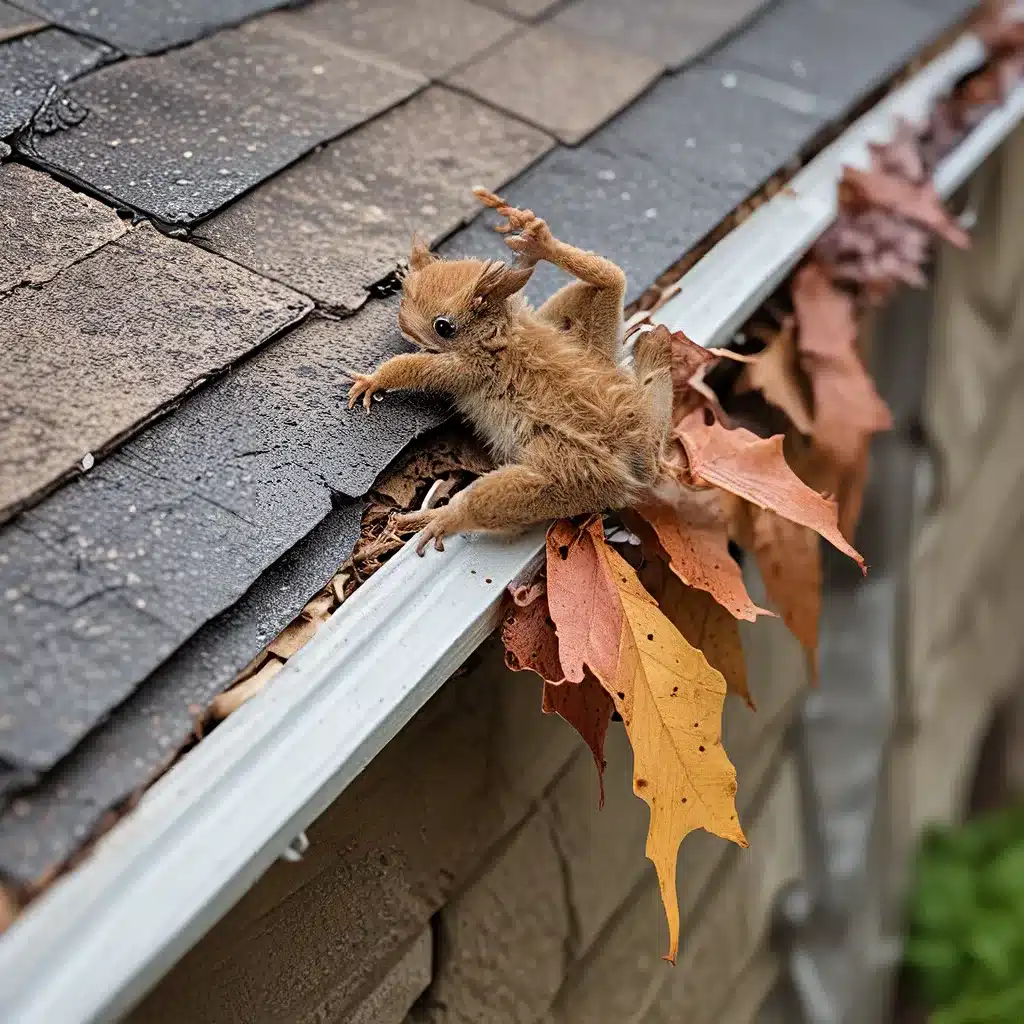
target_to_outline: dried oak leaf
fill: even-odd
[[[605,541],[599,521],[579,529],[563,519],[552,526],[547,539],[548,582],[551,614],[557,626],[562,667],[568,679],[581,679],[586,665],[612,696],[634,750],[634,792],[649,805],[651,814],[646,851],[656,868],[669,926],[670,946],[666,959],[674,962],[678,951],[680,924],[676,883],[678,846],[687,833],[700,827],[743,846],[747,845],[735,810],[736,773],[721,744],[721,718],[727,681],[679,633],[640,584],[634,571]]]
[[[704,375],[718,359],[718,354],[695,343],[682,331],[670,332],[662,324],[654,329],[665,333],[671,354],[671,374],[673,386],[673,415],[675,420],[706,403],[720,413],[717,396],[704,381]]]
[[[932,182],[915,183],[875,171],[868,171],[846,166],[840,186],[840,203],[855,209],[874,206],[888,210],[929,229],[959,248],[968,248],[970,238],[944,207]]]
[[[605,765],[604,743],[613,708],[611,697],[588,672],[580,682],[565,682],[559,659],[558,641],[549,610],[546,594],[542,592],[526,604],[512,603],[504,619],[502,637],[506,650],[505,663],[513,671],[533,671],[544,679],[542,709],[546,713],[556,713],[575,728],[591,750],[597,767],[601,807],[604,802],[603,774]]]
[[[803,434],[810,434],[812,430],[812,417],[798,361],[795,324],[792,317],[786,317],[781,328],[762,352],[754,356],[743,357],[742,361],[747,364],[736,385],[735,392],[740,393],[752,390],[760,390],[766,401],[780,409],[787,415],[795,428]]]
[[[867,437],[892,427],[891,414],[877,392],[862,363],[856,347],[858,331],[854,299],[833,284],[825,270],[815,262],[806,263],[794,276],[791,289],[799,332],[798,341],[803,366],[811,382],[814,399],[814,415],[811,433],[817,446],[828,453],[842,467],[854,466],[860,458]]]
[[[653,501],[635,510],[652,528],[673,572],[687,585],[708,593],[734,617],[754,622],[758,614],[768,614],[755,605],[747,592],[739,566],[729,553],[727,524],[719,504],[717,489],[712,488],[703,490],[682,490],[672,505]]]
[[[839,550],[853,559],[866,571],[863,558],[845,539],[839,529],[836,503],[813,490],[801,481],[785,461],[781,434],[763,440],[741,426],[729,431],[716,421],[708,424],[701,410],[685,418],[676,432],[684,446],[693,475],[742,498],[749,502],[817,532]]]

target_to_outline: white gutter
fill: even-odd
[[[43,895],[0,940],[0,1019],[6,1024],[75,1024],[115,1020],[135,1003],[248,889],[301,831],[323,812],[496,626],[502,591],[542,548],[543,530],[539,528],[515,541],[455,538],[420,560],[408,545],[347,602],[309,645],[289,661],[272,686],[241,708],[150,789],[137,809],[100,842],[92,856]],[[896,115],[918,120],[962,75],[982,63],[984,51],[976,37],[966,36],[857,122],[807,166],[791,183],[795,195],[778,194],[719,243],[682,279],[680,294],[661,309],[656,318],[706,346],[723,344],[773,290],[836,215],[836,185],[844,164],[866,165],[868,142],[889,139]],[[1024,113],[1024,87],[1020,87],[939,168],[935,177],[941,193],[950,194],[1010,132]]]

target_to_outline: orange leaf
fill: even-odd
[[[794,320],[788,317],[777,335],[762,352],[750,359],[737,384],[737,393],[752,390],[760,390],[766,401],[780,409],[786,414],[799,432],[809,435],[812,431],[812,422],[808,401],[798,367]]]
[[[814,531],[769,511],[747,504],[744,509],[747,520],[745,530],[745,545],[755,556],[769,600],[778,608],[785,624],[808,654],[813,677],[817,678],[817,655],[822,579],[820,542]]]
[[[573,726],[590,748],[597,768],[599,784],[599,803],[602,808],[604,804],[603,774],[606,762],[603,755],[605,738],[614,706],[612,699],[599,682],[588,672],[581,683],[564,682],[560,683],[544,682],[542,709],[545,713],[556,713]]]
[[[678,846],[687,833],[700,827],[745,846],[746,842],[735,811],[736,773],[721,745],[721,717],[726,688],[725,678],[680,635],[639,582],[633,569],[605,542],[600,522],[592,522],[574,536],[572,525],[561,520],[548,533],[548,586],[561,649],[563,635],[574,637],[569,663],[562,657],[565,672],[585,662],[611,694],[627,730],[634,752],[634,790],[652,810],[646,852],[656,867],[670,932],[669,960],[674,961],[678,951],[680,923],[676,885]],[[614,645],[607,644],[607,636],[615,635]]]
[[[799,346],[803,356],[803,365],[811,381],[814,398],[814,416],[812,434],[818,447],[827,452],[844,468],[858,463],[867,436],[892,428],[891,415],[862,364],[856,348],[857,324],[853,299],[834,285],[820,266],[809,262],[794,275],[792,294],[799,330]]]
[[[817,493],[801,481],[787,464],[783,452],[783,439],[780,434],[764,440],[741,426],[729,431],[716,421],[708,425],[701,410],[683,420],[677,431],[686,451],[693,474],[756,505],[816,531],[839,550],[851,557],[866,571],[862,557],[844,538],[839,529],[836,503]]]
[[[930,181],[918,184],[874,170],[866,171],[851,167],[844,167],[844,176],[840,184],[840,199],[843,204],[858,207],[873,206],[885,209],[929,229],[955,246],[966,249],[969,245],[969,236],[942,205],[941,200],[934,186]]]
[[[650,503],[637,509],[638,514],[650,524],[667,556],[672,570],[683,583],[708,593],[733,616],[750,621],[766,612],[754,604],[746,590],[740,567],[728,552],[728,533],[715,488],[701,491],[691,490],[681,491],[675,504]]]
[[[546,713],[556,713],[576,729],[592,752],[598,772],[601,806],[604,802],[603,772],[605,765],[603,750],[605,737],[613,708],[611,698],[588,672],[580,683],[564,682],[559,658],[558,641],[545,593],[541,593],[527,605],[511,604],[502,627],[502,638],[506,648],[505,664],[513,671],[532,670],[544,679],[542,710]]]

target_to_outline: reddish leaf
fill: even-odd
[[[601,806],[604,802],[603,772],[605,765],[603,752],[605,737],[613,708],[612,700],[592,675],[586,673],[580,683],[564,682],[558,651],[558,642],[546,596],[542,594],[526,605],[511,604],[504,620],[502,638],[506,648],[505,663],[512,671],[532,670],[544,679],[542,710],[547,713],[555,712],[576,729],[592,752],[598,773]]]
[[[840,201],[853,207],[874,206],[881,207],[928,228],[957,247],[967,248],[970,238],[943,206],[934,186],[929,182],[917,184],[875,171],[866,171],[846,166],[840,188]]]
[[[839,529],[836,504],[805,485],[786,463],[781,434],[764,440],[744,428],[728,431],[716,421],[708,425],[702,411],[690,415],[680,424],[677,433],[683,443],[693,474],[758,506],[814,530],[844,553],[855,559],[865,572],[864,561],[843,537]]]
[[[560,683],[544,682],[542,709],[546,713],[556,713],[573,726],[590,748],[597,768],[599,784],[599,803],[603,808],[604,798],[603,774],[606,764],[603,754],[605,738],[614,708],[613,700],[599,682],[588,672],[581,683],[564,682]]]
[[[683,583],[708,593],[733,616],[750,621],[765,612],[753,603],[746,589],[739,566],[728,552],[728,532],[715,489],[701,490],[683,490],[676,504],[650,503],[637,509],[638,514],[652,527],[673,571]]]
[[[692,341],[680,330],[669,335],[672,362],[671,367],[674,397],[673,414],[676,419],[707,402],[717,410],[718,400],[703,379],[706,372],[717,360],[717,355]],[[655,329],[668,332],[666,327],[660,325]]]
[[[813,436],[818,447],[829,453],[842,468],[852,466],[859,460],[867,437],[876,432],[891,429],[892,422],[889,410],[878,394],[860,359],[856,346],[858,329],[853,299],[834,285],[820,266],[812,262],[803,266],[793,278],[792,296],[799,328],[799,344],[805,369],[811,381],[814,400]]]
[[[546,598],[541,596],[527,605],[512,604],[507,611],[502,628],[502,639],[506,649],[505,663],[513,671],[532,670],[546,681],[557,683],[563,679],[559,658],[558,641]]]

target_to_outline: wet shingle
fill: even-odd
[[[0,302],[0,335],[13,340],[0,348],[0,516],[6,515],[76,466],[87,455],[103,451],[182,393],[304,316],[312,306],[306,298],[193,246],[169,239],[143,224],[124,237],[108,243],[41,286],[16,288]]]
[[[629,52],[645,54],[672,68],[676,68],[697,56],[743,24],[766,4],[767,0],[719,0],[715,2],[681,3],[677,0],[631,0],[630,4],[618,0],[579,0],[558,11],[552,23],[569,32],[600,40]]]
[[[728,42],[714,55],[714,63],[727,71],[745,68],[819,98],[834,116],[839,116],[898,69],[942,28],[942,19],[899,0],[866,0],[853,4],[824,0],[784,0],[766,10],[748,30]]]
[[[744,72],[727,72],[699,65],[663,79],[650,92],[600,130],[589,140],[589,145],[610,153],[626,153],[649,160],[667,174],[686,180],[697,180],[722,195],[729,211],[807,144],[826,122],[826,113],[816,110],[814,98],[791,91],[781,98],[791,101],[791,106],[757,93],[762,81]],[[795,109],[800,99],[806,100],[804,110]]]
[[[47,175],[18,164],[0,165],[0,234],[4,238],[0,250],[0,294],[22,283],[37,285],[50,280],[59,272],[106,243],[123,235],[130,227],[109,208],[61,185]]]
[[[367,416],[361,408],[347,411],[345,367],[369,371],[388,355],[408,349],[396,329],[397,300],[373,302],[348,321],[310,320],[190,398],[75,483],[66,486],[0,530],[0,757],[16,768],[46,770],[202,625],[239,599],[267,567],[312,531],[345,496],[362,496],[378,473],[412,438],[443,420],[446,410],[418,396],[388,395]]]
[[[109,720],[97,726],[55,770],[30,790],[31,775],[0,769],[0,796],[6,779],[22,790],[0,816],[0,873],[27,885],[64,861],[94,828],[106,810],[124,800],[158,773],[184,744],[193,726],[196,710],[205,708],[216,694],[223,690],[244,666],[276,636],[345,561],[358,538],[362,503],[352,503],[330,513],[314,531],[274,563],[238,601],[210,622],[152,674]]]
[[[581,140],[645,89],[662,72],[659,61],[542,25],[523,31],[450,78],[451,83],[552,133],[570,145]]]
[[[406,255],[414,230],[434,241],[447,235],[479,208],[469,189],[477,183],[497,188],[549,149],[553,142],[542,133],[468,97],[438,86],[432,88],[298,163],[196,228],[196,241],[259,272],[296,287],[328,307],[353,310],[365,301],[368,287],[396,269],[399,259]]]
[[[635,298],[729,212],[720,197],[699,181],[674,178],[651,163],[624,154],[614,155],[595,150],[589,144],[574,150],[560,149],[548,155],[538,165],[501,193],[513,204],[530,208],[546,219],[555,235],[574,245],[597,252],[616,261],[628,275],[628,298]],[[481,216],[440,248],[444,254],[454,257],[474,256],[510,259],[512,255],[491,227],[499,219],[489,213]],[[534,302],[542,301],[570,279],[547,264],[541,264],[528,285],[527,296]]]
[[[0,43],[0,80],[3,84],[0,94],[0,137],[7,136],[27,123],[46,98],[51,86],[65,84],[113,57],[113,51],[104,46],[80,39],[60,30],[48,29]]]
[[[320,38],[383,57],[403,67],[437,78],[470,61],[513,31],[517,23],[502,15],[468,0],[322,0],[288,16],[301,20],[304,30]]]
[[[284,4],[287,0],[206,0],[151,0],[140,2],[121,0],[18,0],[20,6],[61,27],[105,42],[126,53],[141,54],[159,51],[194,40],[219,28],[235,24]]]
[[[271,15],[162,56],[125,61],[99,71],[68,90],[71,101],[89,114],[70,128],[46,134],[35,132],[26,146],[39,161],[101,193],[171,224],[187,224],[211,213],[315,147],[414,93],[424,82],[418,75],[383,65],[301,32],[299,18]]]
[[[31,15],[24,10],[9,3],[0,0],[0,42],[5,41],[34,32],[45,26],[45,22]]]

